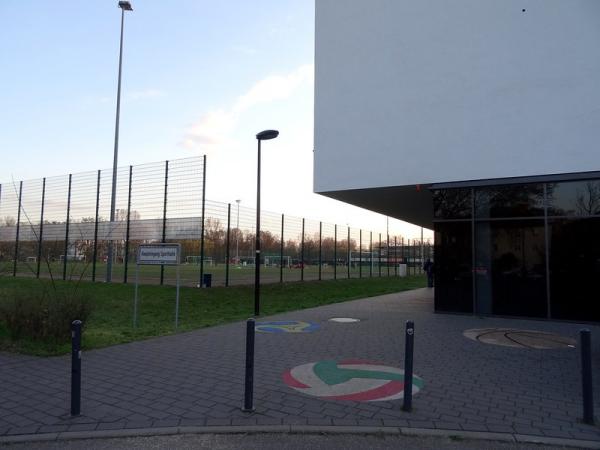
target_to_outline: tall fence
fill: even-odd
[[[52,277],[62,279],[106,280],[109,242],[113,247],[112,281],[128,283],[134,279],[137,248],[141,243],[180,242],[182,251],[181,283],[199,287],[204,274],[211,274],[213,285],[252,284],[253,280],[256,210],[205,199],[206,156],[171,161],[118,168],[115,219],[110,221],[112,170],[107,170],[0,184],[0,276]],[[421,273],[424,259],[433,258],[433,247],[430,242],[372,231],[268,212],[261,212],[262,279],[263,283],[367,277],[410,275]],[[173,267],[139,266],[140,281],[146,283],[174,284],[176,273]]]

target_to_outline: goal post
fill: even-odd
[[[277,255],[265,255],[264,258],[264,266],[275,266],[279,267],[279,266],[283,265],[283,267],[291,267],[292,263],[292,259],[291,256],[283,255],[285,256]]]
[[[193,264],[200,265],[201,259],[202,261],[201,256],[197,255],[191,255],[185,257],[185,263],[188,264]],[[211,267],[214,266],[214,259],[211,257],[204,257],[203,261],[205,266]]]

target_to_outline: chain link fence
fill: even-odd
[[[106,170],[0,184],[0,276],[40,277],[69,280],[80,279],[95,281],[132,282],[136,269],[136,252],[140,244],[164,242],[182,244],[180,273],[182,285],[201,287],[204,274],[211,274],[213,286],[250,284],[254,282],[256,210],[205,199],[205,156],[118,168],[114,221],[110,221],[112,170]],[[423,261],[433,259],[433,247],[430,242],[372,231],[268,212],[261,212],[261,283],[412,275],[422,273]],[[175,284],[176,274],[174,267],[138,266],[140,283]],[[112,249],[111,278],[107,272],[110,245]]]

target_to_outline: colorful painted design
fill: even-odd
[[[346,360],[339,362],[328,360],[300,365],[287,371],[283,375],[283,381],[290,387],[305,394],[333,400],[370,401],[389,401],[403,398],[404,380],[404,370],[376,363],[360,360]],[[423,386],[423,379],[413,374],[413,394],[419,393]]]
[[[297,321],[275,321],[271,322],[257,322],[254,329],[258,332],[271,333],[309,333],[319,329],[319,325],[313,322]]]

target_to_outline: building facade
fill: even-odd
[[[600,98],[600,2],[593,0],[345,0],[318,0],[316,6],[314,191],[319,193],[435,230],[436,281],[435,308],[440,311],[600,321],[600,295],[595,285],[600,278]]]

